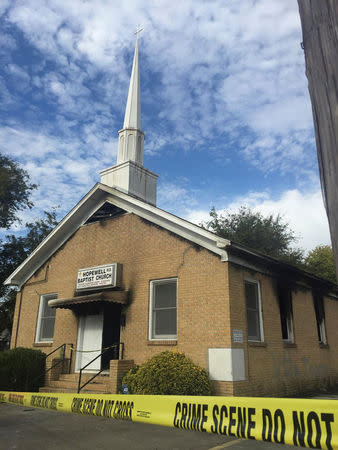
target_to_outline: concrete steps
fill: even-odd
[[[56,392],[65,393],[77,393],[77,390],[73,389],[58,388],[54,387],[47,386],[43,387],[40,387],[39,390],[40,393],[58,393]]]
[[[58,381],[50,381],[48,386],[41,387],[39,392],[77,392],[79,374],[75,373],[76,374],[61,374]],[[99,393],[106,394],[110,393],[109,379],[109,375],[99,375],[88,384],[82,389],[81,388],[81,393]],[[81,376],[81,385],[82,385],[95,374],[86,373]]]
[[[78,382],[79,374],[80,373],[73,373],[69,374],[61,374],[59,377],[59,381],[61,381]],[[101,374],[96,377],[91,383],[96,382],[100,383],[104,383],[108,382],[109,378],[109,373],[105,374]],[[91,377],[95,375],[95,371],[94,373],[83,373],[81,377],[81,381],[84,382],[91,378]]]
[[[48,386],[44,386],[46,387],[41,387],[39,390],[40,393],[56,393],[58,392],[63,393],[77,393],[77,387],[75,388],[64,388]],[[92,390],[88,390],[86,385],[86,387],[82,389],[81,389],[80,393],[83,394],[83,393],[100,394],[110,394],[112,393],[106,390],[98,390],[100,389]]]

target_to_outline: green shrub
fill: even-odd
[[[45,361],[45,354],[39,350],[35,350],[27,348],[18,347],[14,349],[0,352],[0,390],[30,392],[34,392],[38,391],[40,386],[44,385]]]
[[[129,391],[129,393],[131,393],[131,389],[130,386],[131,386],[133,382],[134,376],[137,372],[140,366],[136,365],[122,376],[118,381],[118,392],[122,392],[122,387],[125,383],[128,387]]]
[[[164,395],[212,395],[212,387],[210,379],[206,370],[196,365],[182,353],[166,351],[154,356],[140,366],[129,370],[122,380],[122,384],[127,384],[130,393],[137,394]]]

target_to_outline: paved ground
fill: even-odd
[[[78,449],[89,450],[113,449],[120,450],[220,450],[230,447],[234,450],[273,450],[291,449],[295,447],[265,443],[257,441],[249,441],[208,434],[193,432],[158,426],[114,420],[105,418],[62,413],[0,403],[0,450],[74,450]]]

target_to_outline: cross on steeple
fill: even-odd
[[[136,35],[136,39],[138,39],[139,32],[140,34],[143,30],[143,28],[140,28],[139,24],[136,29],[136,32],[134,34]]]

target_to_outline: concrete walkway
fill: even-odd
[[[269,450],[290,449],[295,447],[265,443],[258,441],[231,439],[227,437],[202,433],[192,432],[159,426],[113,420],[100,417],[82,416],[18,406],[4,403],[0,403],[0,450],[74,450],[78,449],[87,450],[99,450],[103,449],[130,450],[221,450],[230,448],[234,450]]]

